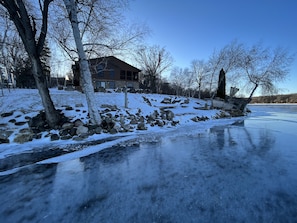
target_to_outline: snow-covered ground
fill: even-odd
[[[96,151],[109,147],[120,142],[126,141],[136,137],[146,140],[145,138],[152,138],[161,134],[190,134],[196,131],[204,131],[212,126],[231,123],[237,120],[236,118],[220,119],[215,118],[220,115],[221,110],[207,110],[203,109],[209,102],[203,100],[193,99],[188,100],[187,98],[154,94],[136,94],[128,93],[128,108],[125,108],[124,93],[96,93],[98,107],[101,112],[107,108],[103,105],[115,105],[118,110],[110,112],[114,115],[123,115],[140,113],[144,117],[151,114],[156,110],[160,113],[160,108],[169,106],[174,115],[173,120],[179,123],[174,127],[169,122],[163,127],[147,125],[147,130],[142,131],[135,128],[132,132],[115,134],[118,136],[130,136],[96,146]],[[0,144],[0,159],[10,155],[33,150],[39,148],[48,148],[56,146],[70,145],[103,139],[112,136],[108,133],[95,134],[82,141],[78,142],[71,140],[63,140],[51,141],[49,137],[44,137],[49,133],[43,133],[42,138],[31,141],[23,144],[15,143],[14,139],[19,132],[23,129],[28,128],[27,122],[29,117],[35,116],[43,109],[40,97],[36,89],[13,89],[9,91],[4,88],[4,96],[0,97],[0,114],[13,112],[13,115],[6,117],[0,117],[0,133],[4,131],[13,131],[9,138],[10,143],[6,143]],[[50,89],[50,93],[56,109],[61,109],[65,115],[73,120],[79,119],[88,124],[87,109],[87,105],[85,95],[77,91],[67,91],[54,89]],[[69,157],[83,156],[85,154],[89,154],[93,150],[89,148],[89,150],[82,151]],[[206,121],[195,122],[190,119],[195,117],[207,117],[210,119]],[[165,104],[160,102],[165,98],[178,101],[173,104]],[[144,99],[145,96],[151,102],[150,106]],[[71,106],[73,110],[64,109]],[[83,107],[75,108],[77,104]],[[16,123],[22,123],[17,126]]]

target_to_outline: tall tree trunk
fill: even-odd
[[[199,78],[198,83],[198,98],[201,99],[201,81]]]
[[[212,97],[212,89],[214,76],[214,72],[213,74],[212,72],[209,84],[209,95],[211,99]]]
[[[249,103],[252,99],[252,97],[257,88],[258,88],[259,84],[257,83],[256,82],[255,86],[250,94],[249,98],[248,99]]]
[[[75,0],[64,0],[64,3],[66,7],[69,17],[70,22],[72,27],[74,37],[79,58],[80,71],[82,83],[82,88],[86,96],[90,118],[91,123],[93,124],[100,125],[101,123],[101,118],[98,111],[98,106],[96,105],[96,101],[94,91],[94,87],[93,87],[91,74],[88,61],[83,47],[82,40],[80,35],[80,31],[78,25],[77,10],[77,6],[75,2]]]
[[[51,128],[56,128],[59,123],[60,119],[60,115],[58,111],[55,108],[51,98],[50,97],[49,91],[47,85],[47,81],[42,68],[41,62],[39,58],[30,57],[32,64],[32,70],[33,74],[36,84],[38,90],[41,97],[41,99],[45,112],[47,122]]]

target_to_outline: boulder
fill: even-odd
[[[118,109],[116,105],[103,104],[102,103],[101,108],[106,108],[112,111],[117,111]]]
[[[69,130],[73,128],[74,127],[74,123],[67,122],[62,125],[62,129]]]
[[[21,133],[17,135],[16,136],[13,141],[17,143],[22,143],[20,144],[27,142],[32,141],[34,137],[34,134],[29,132],[25,133]]]
[[[166,120],[171,121],[172,121],[174,117],[174,113],[170,110],[166,110],[168,111],[165,111],[166,116]]]
[[[138,122],[136,118],[134,117],[133,117],[130,122],[130,124],[138,124]]]
[[[61,129],[59,132],[60,137],[61,136],[66,136],[71,134],[69,134],[70,130],[66,129]]]
[[[42,137],[42,133],[36,133],[38,134],[34,134],[33,138],[36,139],[41,139]]]
[[[88,133],[85,133],[81,134],[78,136],[84,139],[88,138],[89,136],[89,134]]]
[[[111,118],[105,118],[101,123],[100,127],[103,129],[108,130],[108,131],[113,128],[115,124],[112,120]]]
[[[110,129],[109,133],[111,134],[115,134],[118,133],[117,129],[115,128],[111,128],[113,129]]]
[[[7,122],[13,123],[16,123],[16,119],[11,119]]]
[[[32,131],[28,128],[22,128],[24,129],[20,129],[19,132],[20,133],[32,133]]]
[[[140,108],[138,108],[138,110],[136,114],[136,116],[140,117],[138,116],[140,116],[142,112]]]
[[[3,143],[7,143],[11,142],[9,141],[9,137],[13,132],[12,131],[8,131],[0,130],[0,144]]]
[[[63,140],[67,140],[72,138],[72,136],[70,135],[64,135],[66,136],[61,136],[60,139]]]
[[[139,117],[139,122],[145,122],[145,118],[142,116]]]
[[[30,116],[26,116],[24,117],[26,120],[30,120],[32,118]]]
[[[75,127],[69,130],[69,134],[72,136],[76,135],[76,129],[78,128]]]
[[[95,130],[96,135],[97,134],[101,134],[102,130],[102,129],[99,125]]]
[[[31,128],[34,133],[38,133],[46,130],[47,128],[48,130],[48,125],[46,121],[46,119],[45,112],[40,112],[38,115],[30,119],[28,123],[30,128]]]
[[[5,112],[7,113],[3,113],[2,112],[1,117],[8,117],[13,115],[13,112]]]
[[[17,126],[21,126],[27,124],[27,122],[15,122],[14,124]]]
[[[82,126],[85,124],[79,119],[78,119],[74,121],[74,126],[77,127]]]
[[[165,123],[161,120],[157,120],[156,123],[159,127],[163,127]]]
[[[179,122],[180,121],[174,121],[174,119],[171,123],[172,126],[176,126]]]
[[[166,112],[162,110],[161,113],[160,117],[161,115],[161,119],[166,120]]]
[[[120,123],[122,126],[125,125],[125,117],[122,115],[120,115]]]
[[[190,100],[188,98],[186,99],[181,103],[184,104],[189,104]]]
[[[79,135],[88,133],[88,127],[86,127],[82,125],[80,126],[78,126],[76,130],[76,134]]]
[[[197,116],[190,119],[195,122],[210,120],[209,119],[207,116],[200,116],[202,117]]]
[[[132,131],[131,130],[131,126],[128,124],[123,124],[125,125],[121,125],[121,126],[123,130],[121,131],[126,132]]]
[[[141,122],[139,124],[138,122],[137,129],[138,130],[147,130],[147,126],[146,128],[145,123]]]
[[[50,136],[50,140],[53,141],[59,140],[60,138],[58,134],[53,134]]]
[[[88,125],[89,132],[88,130],[89,135],[98,134],[100,134],[102,130],[102,128],[98,125]]]
[[[172,104],[171,99],[172,98],[164,98],[161,102],[161,103],[168,104]]]
[[[175,98],[172,102],[172,104],[179,103],[181,102],[181,99],[179,99]]]
[[[4,130],[0,130],[0,139],[2,139],[9,138],[9,136],[14,132],[12,131]]]
[[[0,144],[6,143],[10,143],[10,140],[7,138],[0,138]]]

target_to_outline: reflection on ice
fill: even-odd
[[[71,216],[72,212],[61,212],[61,207],[65,206],[65,201],[67,201],[67,209],[73,210],[79,202],[81,200],[84,198],[85,187],[85,183],[84,176],[85,178],[84,169],[84,163],[80,162],[77,158],[76,160],[72,160],[58,164],[56,168],[56,172],[54,178],[52,193],[50,195],[50,203],[51,209],[50,207],[51,212],[49,212],[47,218],[51,219],[51,221],[55,222],[59,222],[62,217],[66,215],[70,219],[74,216]]]

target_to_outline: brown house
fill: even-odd
[[[109,56],[107,57],[97,58],[89,60],[90,70],[91,72],[94,89],[98,89],[102,88],[109,89],[113,89],[125,87],[137,89],[139,88],[139,72],[142,71],[137,68],[132,66],[125,62],[113,56]],[[75,65],[72,66],[74,76],[74,80],[73,82],[76,87],[80,86],[80,76],[79,63],[75,61]]]

